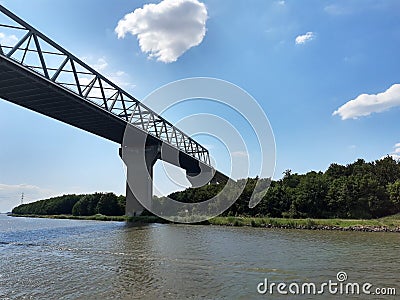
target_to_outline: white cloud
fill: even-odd
[[[98,58],[96,63],[92,65],[94,69],[98,70],[96,71],[101,71],[107,68],[108,64],[105,58],[106,57],[100,57],[102,58]]]
[[[118,86],[125,89],[130,89],[136,86],[132,83],[131,84],[129,76],[125,71],[119,70],[115,71],[111,70],[106,57],[101,57],[96,59],[91,56],[87,56],[82,59],[89,65],[93,67],[96,70],[102,73],[105,77]],[[92,78],[84,75],[79,77],[79,82],[83,85],[87,85],[91,82]],[[90,95],[96,97],[102,97],[100,89],[93,89]]]
[[[165,0],[157,4],[147,4],[126,15],[119,21],[115,31],[119,38],[124,38],[127,32],[135,36],[136,35],[142,52],[149,54],[149,58],[155,57],[159,61],[169,63],[176,61],[179,57],[189,49],[200,44],[205,36],[206,30],[207,10],[205,5],[197,0]]]
[[[364,116],[368,116],[372,113],[376,113],[385,111],[389,109],[400,105],[400,84],[394,84],[384,92],[376,94],[368,95],[370,94],[362,94],[354,99],[349,101],[343,105],[333,112],[333,115],[339,115],[342,120],[353,118],[354,119]]]
[[[400,143],[396,143],[398,144],[395,144],[394,149],[395,149],[393,153],[394,154],[400,153]]]
[[[394,148],[394,151],[391,153],[387,155],[388,156],[392,157],[395,160],[400,160],[400,143],[396,143],[393,148]],[[382,156],[384,157],[381,157],[381,159],[384,159],[386,156]]]
[[[311,32],[307,32],[306,34],[300,35],[296,37],[295,42],[297,45],[304,44],[314,39],[315,37],[315,33]]]
[[[14,185],[0,184],[0,212],[5,212],[10,211],[13,207],[18,206],[21,202],[21,196],[24,192],[24,203],[27,203],[42,199],[50,197],[55,195],[51,190],[45,189],[39,187],[34,185],[20,184]]]
[[[351,11],[350,7],[347,7],[334,4],[330,4],[332,5],[327,5],[323,10],[329,14],[334,15],[341,15],[350,14],[351,12]]]
[[[119,76],[123,76],[127,74],[123,71],[118,71],[114,73],[116,74],[114,75]]]
[[[98,72],[103,71],[109,66],[107,60],[105,56],[97,58],[96,58],[91,55],[87,56],[82,57],[82,60],[87,64],[93,68]]]
[[[277,1],[277,4],[283,6],[286,4],[284,0],[279,0],[281,1]]]
[[[397,161],[398,160],[400,160],[400,155],[396,154],[397,153],[393,153],[391,154],[390,154],[386,156],[381,157],[381,159],[383,159],[388,156],[392,157],[393,159]]]
[[[107,78],[118,86],[125,89],[129,89],[128,90],[135,87],[136,85],[131,82],[128,74],[122,71],[118,71],[114,72],[109,72],[107,76],[106,75]]]
[[[7,35],[1,32],[0,33],[0,44],[4,46],[13,46],[18,42],[18,38],[14,35]]]

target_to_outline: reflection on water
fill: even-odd
[[[13,218],[0,215],[0,298],[65,299],[99,299],[104,298],[125,299],[262,299],[269,298],[284,299],[282,295],[257,295],[256,285],[267,277],[269,281],[284,282],[324,282],[330,279],[335,280],[337,271],[346,271],[351,282],[372,282],[374,286],[393,287],[400,293],[399,272],[400,234],[372,233],[239,228],[192,225],[161,225],[129,226],[123,223],[113,222]],[[341,296],[329,296],[336,299]],[[326,299],[329,295],[319,297]]]

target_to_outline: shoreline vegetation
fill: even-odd
[[[313,219],[309,218],[303,219],[276,218],[260,217],[217,217],[195,224],[223,226],[267,228],[294,229],[317,230],[357,231],[364,232],[393,232],[400,233],[400,214],[377,219],[364,220],[342,219]],[[145,224],[154,223],[171,224],[175,223],[155,216],[138,216],[134,217],[122,216],[108,216],[100,214],[89,216],[59,215],[38,215],[28,214],[24,215],[14,214],[9,214],[9,216],[18,217],[40,218],[61,219],[86,220],[107,221],[113,221],[126,222],[138,224]]]
[[[183,204],[178,211],[172,221],[186,223],[202,219],[195,217],[202,213],[194,203],[204,202],[209,199],[215,199],[203,208],[205,214],[213,215],[217,211],[222,211],[229,199],[237,199],[230,207],[219,216],[201,224],[279,228],[293,228],[323,230],[384,231],[400,231],[400,161],[389,156],[369,163],[361,159],[346,165],[332,163],[325,172],[310,171],[305,174],[294,173],[290,170],[284,171],[282,179],[274,180],[267,178],[246,178],[225,184],[207,185],[197,188],[189,188],[171,194],[167,197]],[[35,216],[43,216],[78,219],[152,222],[166,222],[146,210],[137,218],[125,218],[126,197],[110,193],[93,193],[95,194],[66,195],[19,205],[12,210],[12,215]],[[170,208],[168,198],[154,196],[151,206],[167,216]],[[249,207],[250,200],[260,202],[254,208]]]

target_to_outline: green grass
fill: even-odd
[[[354,229],[362,227],[366,229],[380,229],[387,228],[391,230],[400,229],[400,214],[389,216],[384,218],[368,220],[338,219],[298,219],[276,218],[267,218],[259,217],[255,218],[249,217],[216,217],[209,220],[209,223],[213,225],[241,226],[264,227],[294,228],[305,229]]]
[[[137,216],[133,217],[123,216],[108,216],[100,214],[89,216],[85,216],[63,215],[44,215],[26,214],[22,215],[15,214],[11,214],[11,216],[18,217],[42,218],[57,219],[64,219],[85,220],[108,221],[130,222],[137,223],[169,223],[169,221],[163,219],[156,216]]]
[[[250,217],[215,217],[200,224],[206,224],[226,226],[245,226],[258,227],[281,228],[314,229],[341,230],[354,230],[377,231],[382,231],[386,229],[400,232],[400,214],[397,214],[378,219],[361,220],[349,219],[290,219],[286,218]],[[92,216],[55,215],[11,215],[18,217],[31,217],[42,218],[65,219],[91,220],[106,221],[119,221],[141,223],[172,223],[155,216],[138,216],[134,217],[120,216],[108,216],[97,214]]]
[[[18,217],[42,218],[59,219],[70,219],[85,220],[89,220],[110,221],[127,221],[128,218],[125,216],[108,216],[100,214],[98,214],[90,216],[84,216],[64,215],[47,215],[27,214],[11,214],[11,216]]]
[[[67,219],[86,220],[109,221],[119,221],[124,222],[126,221],[131,222],[154,223],[159,222],[163,222],[164,220],[157,217],[151,216],[140,216],[136,217],[120,216],[108,216],[100,214],[89,216],[85,216],[63,215],[44,215],[26,214],[20,215],[16,214],[12,214],[11,216],[18,217],[44,218],[57,219]]]

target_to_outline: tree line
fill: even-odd
[[[12,210],[12,214],[29,215],[27,214],[40,215],[51,215],[70,214],[78,216],[89,216],[99,214],[114,216],[125,215],[125,196],[117,196],[113,193],[94,193],[96,194],[66,195],[38,201],[31,203],[19,205]]]
[[[377,218],[400,213],[400,161],[396,161],[392,157],[388,156],[382,159],[370,162],[360,159],[348,165],[331,164],[325,172],[319,172],[311,171],[305,174],[294,173],[290,170],[285,171],[282,179],[271,182],[269,189],[255,208],[249,208],[249,201],[257,182],[259,178],[250,178],[246,181],[244,190],[236,201],[228,210],[223,213],[224,216],[278,217],[293,218],[333,218],[366,219]],[[195,189],[189,188],[182,192],[173,193],[169,197],[181,202],[187,202],[191,203],[206,200],[216,195],[222,190],[223,186],[216,186],[208,185]],[[238,180],[239,185],[243,184],[243,180]]]
[[[325,172],[318,172],[312,171],[305,174],[294,173],[290,170],[285,171],[282,179],[272,182],[265,195],[261,189],[257,195],[263,195],[259,204],[254,208],[250,209],[248,204],[259,178],[240,179],[237,184],[230,187],[230,194],[235,195],[235,189],[244,184],[244,188],[237,200],[223,215],[228,216],[247,216],[299,218],[339,218],[366,219],[383,217],[389,215],[400,213],[400,162],[388,156],[382,159],[370,162],[360,159],[348,165],[331,164]],[[98,193],[89,195],[66,195],[19,206],[13,209],[14,214],[56,214],[91,215],[98,213],[106,215],[123,215],[125,211],[125,197],[109,193],[103,194]],[[225,185],[208,185],[198,188],[189,188],[183,191],[172,193],[168,197],[180,202],[189,203],[200,202],[219,195],[224,186]],[[155,197],[154,203],[162,206],[165,202],[163,197],[159,198]],[[267,188],[269,179],[261,179],[261,187]],[[149,211],[143,213],[149,215]],[[225,192],[224,197],[228,197]]]

